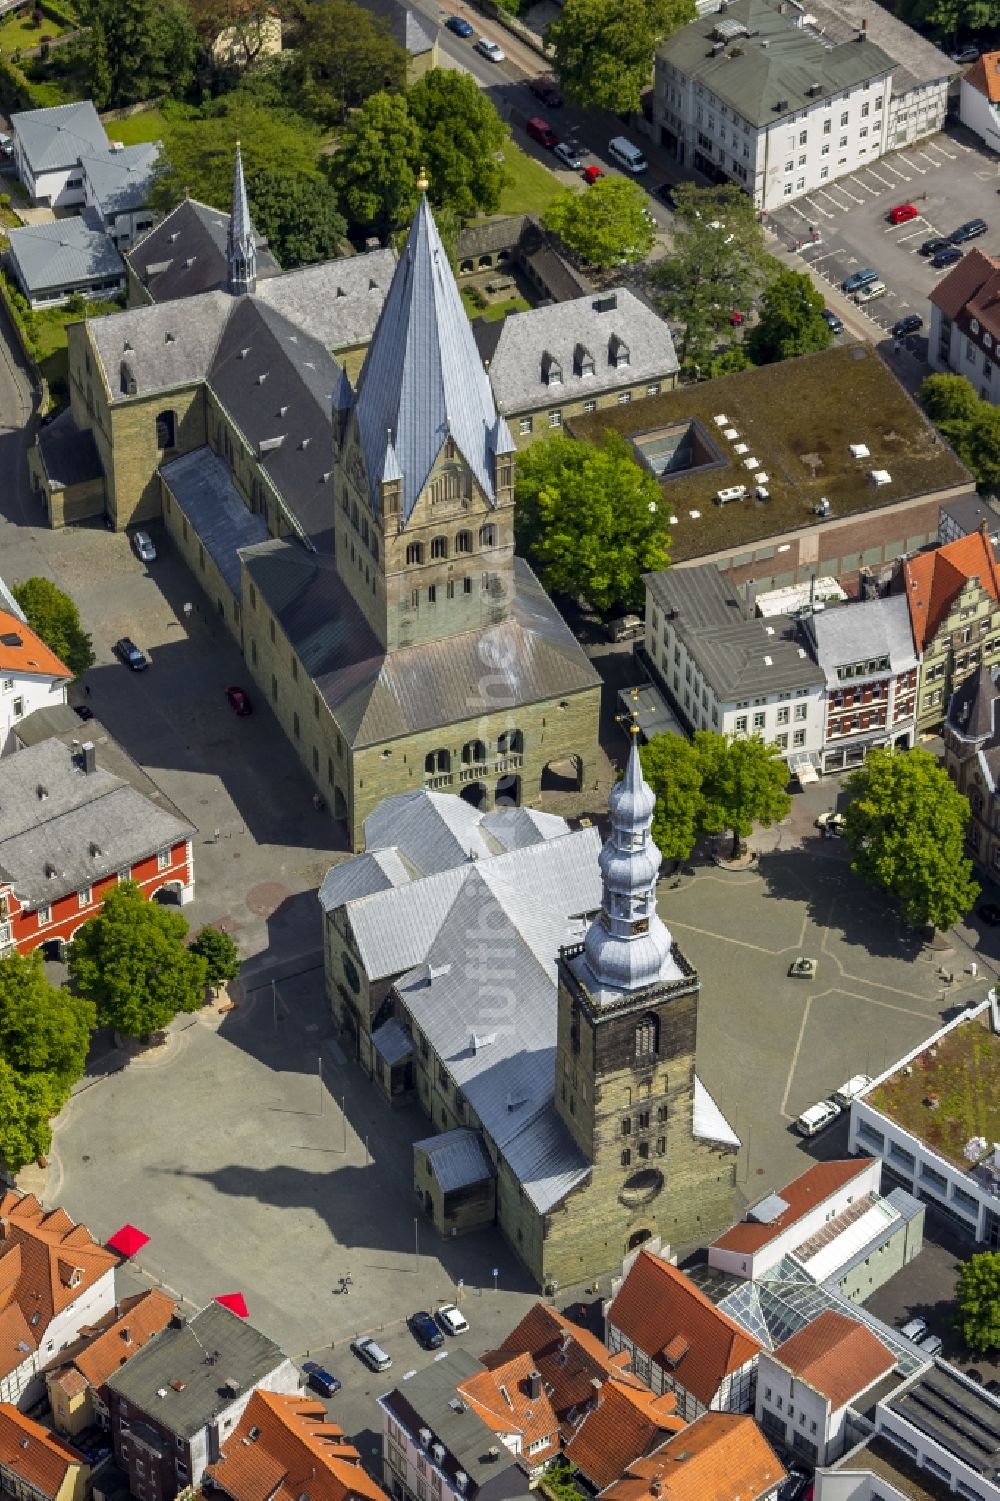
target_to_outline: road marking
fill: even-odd
[[[861,181],[856,174],[849,179],[853,187],[857,188],[871,196],[877,191],[873,189]],[[855,203],[863,203],[867,200],[861,199],[855,199]],[[841,184],[843,191],[848,192],[848,190]]]
[[[895,163],[888,160],[886,160],[881,164],[894,173],[900,178],[905,181],[910,181],[911,177],[909,173],[904,173]]]
[[[957,152],[948,152],[941,146],[939,142],[935,141],[927,143],[927,150],[932,150],[936,151],[949,160],[953,160],[957,159]]]
[[[789,204],[787,207],[806,223],[810,223],[808,217],[796,204]]]
[[[823,254],[817,256],[808,263],[813,267],[818,268],[821,261],[825,260],[835,254],[837,252],[831,251],[824,251]],[[807,246],[806,248],[811,248]]]
[[[917,222],[922,223],[924,227],[919,230],[914,230],[900,237],[897,243],[901,243],[925,234],[927,230],[931,230],[932,234],[935,233],[932,226],[919,215]]]
[[[916,154],[919,155],[933,167],[937,167],[941,165],[932,158],[928,157],[925,151],[920,151]]]
[[[810,196],[806,196],[803,201],[805,202],[819,214],[827,218],[833,218],[834,216],[830,211],[824,208],[819,204]]]
[[[785,1088],[779,1108],[779,1112],[784,1118],[791,1120],[795,1118],[788,1115],[786,1106],[803,1041],[811,1007],[812,996],[807,996],[804,1007],[798,1035],[789,1066]]]
[[[866,200],[855,197],[847,187],[843,180],[833,185],[830,191],[835,190],[851,200],[854,204],[859,205]]]
[[[913,157],[905,159],[907,160],[907,165],[913,168],[913,170],[921,175],[927,175],[928,168],[919,166]]]
[[[885,187],[891,187],[894,185],[889,181],[881,177],[878,172],[876,172],[874,168],[869,166],[865,170]]]

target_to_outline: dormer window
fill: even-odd
[[[555,357],[547,351],[543,353],[541,365],[542,380],[549,386],[562,385],[562,372],[561,365]]]
[[[595,361],[591,352],[581,343],[577,343],[574,353],[574,365],[576,374],[582,377],[595,376]]]
[[[616,369],[630,365],[630,354],[629,347],[617,334],[613,334],[609,341],[609,364]]]

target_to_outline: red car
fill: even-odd
[[[592,164],[583,169],[583,178],[588,185],[592,185],[606,174],[598,165]]]
[[[529,81],[529,90],[548,107],[556,108],[563,105],[563,96],[555,80],[543,75]]]
[[[252,712],[252,705],[246,693],[239,686],[231,686],[226,689],[226,697],[231,707],[238,716],[246,716]]]
[[[894,206],[889,212],[888,218],[891,225],[897,225],[907,222],[918,217],[918,208],[910,202]]]

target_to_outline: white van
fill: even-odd
[[[839,1107],[830,1100],[824,1100],[809,1108],[800,1115],[795,1123],[795,1129],[801,1135],[808,1137],[814,1136],[831,1124],[841,1113]]]
[[[852,1102],[857,1097],[872,1083],[872,1079],[863,1073],[851,1078],[832,1095],[832,1100],[843,1108],[847,1108]]]
[[[633,174],[638,174],[647,170],[648,164],[640,150],[625,137],[619,136],[610,140],[608,149],[610,157],[619,165]]]

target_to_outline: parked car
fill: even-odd
[[[530,91],[549,108],[557,108],[563,105],[563,96],[555,80],[542,74],[529,82]]]
[[[930,1356],[934,1356],[940,1353],[943,1347],[943,1342],[940,1337],[932,1333],[928,1333],[917,1340],[918,1347],[926,1354]]]
[[[157,556],[156,549],[147,531],[139,530],[133,534],[132,541],[133,550],[141,562],[148,563],[155,561]]]
[[[844,331],[844,324],[837,314],[830,309],[823,307],[821,315],[834,335],[838,335]]]
[[[958,227],[949,237],[952,245],[957,245],[981,236],[988,232],[988,226],[985,220],[981,218],[976,218],[966,222]]]
[[[341,1381],[317,1363],[312,1361],[304,1361],[302,1369],[307,1378],[307,1384],[322,1396],[329,1398],[333,1397],[341,1388]]]
[[[231,686],[226,689],[226,697],[230,705],[236,714],[241,717],[249,715],[252,711],[252,704],[244,690],[237,686]]]
[[[947,238],[935,237],[927,240],[920,245],[920,255],[931,257],[940,251],[948,248],[951,243]]]
[[[534,117],[528,120],[525,129],[529,136],[548,149],[554,149],[558,142],[558,137],[550,125],[540,117]]]
[[[601,178],[605,176],[603,169],[595,164],[591,164],[584,168],[583,175],[584,180],[588,185],[592,185]]]
[[[973,45],[968,45],[954,52],[950,56],[952,61],[959,64],[969,64],[978,61],[981,54],[979,49]]]
[[[434,1320],[429,1313],[422,1309],[410,1315],[407,1320],[408,1327],[418,1342],[424,1349],[431,1350],[440,1348],[444,1342],[443,1337]]]
[[[840,1108],[831,1100],[823,1100],[810,1107],[799,1116],[795,1123],[795,1130],[803,1136],[812,1137],[831,1125],[841,1114]]]
[[[130,638],[124,637],[116,641],[113,648],[115,655],[127,666],[133,671],[143,671],[149,666],[149,661]]]
[[[468,20],[460,16],[450,15],[445,23],[445,27],[460,37],[467,38],[473,34],[474,29]]]
[[[786,1478],[778,1488],[777,1495],[778,1501],[801,1501],[809,1484],[809,1473],[799,1465],[792,1464],[787,1467]]]
[[[575,171],[581,169],[583,165],[582,157],[576,147],[567,141],[561,141],[554,147],[554,155],[568,168]]]
[[[872,1083],[872,1078],[864,1073],[852,1077],[832,1095],[833,1102],[845,1109]]]
[[[981,921],[990,926],[996,926],[1000,925],[1000,905],[992,903],[985,903],[977,909],[978,915]]]
[[[437,1309],[436,1317],[440,1325],[445,1332],[453,1335],[468,1332],[469,1325],[464,1316],[454,1304],[445,1304]]]
[[[877,279],[861,286],[854,293],[854,299],[860,306],[887,294],[888,288],[883,281]]]
[[[994,1395],[1000,1396],[1000,1380],[994,1378],[987,1381],[984,1385],[984,1390]]]
[[[871,268],[865,268],[848,276],[842,283],[842,289],[845,293],[852,294],[863,286],[878,280],[877,272]]]
[[[962,258],[963,252],[953,245],[936,253],[931,260],[931,266],[935,269],[941,269],[954,265]]]
[[[391,1358],[377,1342],[369,1336],[361,1336],[352,1341],[351,1348],[358,1357],[373,1371],[380,1372],[391,1367]]]
[[[74,711],[82,722],[90,721],[94,716],[93,710],[88,706],[84,704],[77,704],[72,706]]]
[[[927,1332],[928,1327],[926,1322],[923,1318],[915,1317],[909,1321],[902,1327],[901,1332],[902,1336],[907,1339],[913,1341],[919,1340],[920,1337]]]
[[[846,818],[845,814],[833,810],[829,810],[820,814],[815,821],[815,826],[824,832],[829,831],[834,834],[840,835],[846,825]]]
[[[913,313],[904,316],[893,325],[892,332],[895,337],[902,338],[917,332],[923,327],[923,320],[920,315]]]
[[[899,225],[918,217],[919,211],[913,203],[903,203],[889,209],[888,218],[889,223],[893,225]]]
[[[606,624],[605,629],[610,640],[617,643],[640,637],[644,634],[644,619],[632,613],[624,616],[611,618]]]
[[[504,62],[506,55],[498,43],[481,35],[475,43],[475,50],[492,62],[497,63]]]

